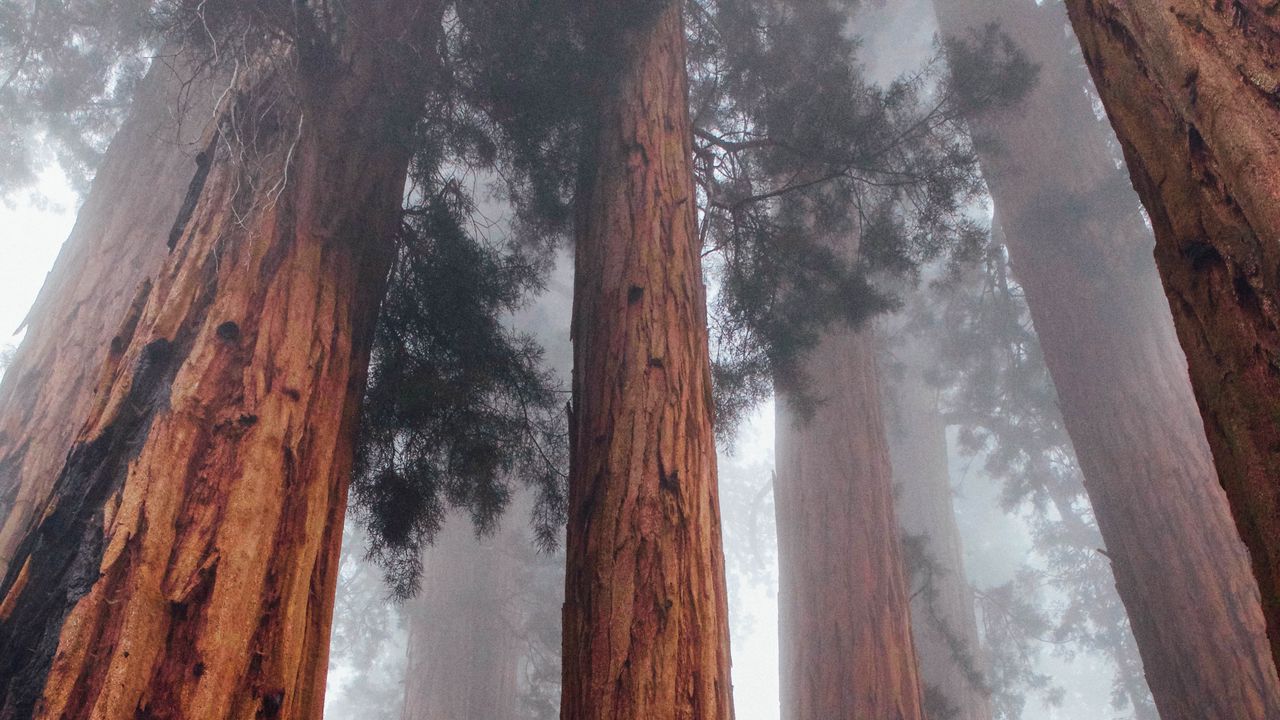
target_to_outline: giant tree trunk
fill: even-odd
[[[811,352],[801,367],[821,402],[810,417],[793,408],[794,402],[782,387],[777,396],[775,503],[778,541],[781,702],[783,720],[828,720],[832,718],[924,719],[922,690],[912,641],[909,604],[898,525],[893,509],[893,490],[871,331],[833,330]]]
[[[936,399],[936,392],[930,389],[916,364],[918,349],[908,346],[903,378],[888,384],[888,436],[896,495],[895,506],[903,532],[921,538],[929,565],[917,569],[917,582],[912,585],[911,613],[912,629],[927,706],[933,717],[950,717],[954,720],[991,720],[993,716],[981,655],[974,598],[963,565],[961,541],[952,499],[946,430]],[[940,707],[955,708],[954,716],[937,712]]]
[[[95,399],[63,465],[38,525],[23,538],[0,588],[0,718],[316,718],[321,714],[330,620],[354,429],[374,321],[398,227],[419,66],[428,62],[415,51],[432,19],[422,3],[403,0],[347,9],[339,48],[317,27],[287,59],[278,41],[256,58],[242,63],[183,206],[170,221],[172,252],[160,271],[144,283],[116,328]],[[310,15],[302,12],[291,27],[304,28]]]
[[[1280,107],[1276,102],[1280,91],[1280,21],[1273,2],[1259,0],[1207,3],[1196,0],[1152,1],[1068,0],[1067,6],[1103,103],[1121,142],[1131,176],[1156,232],[1156,257],[1221,481],[1261,589],[1273,659],[1280,663],[1280,303]]]
[[[726,596],[718,503],[704,288],[696,233],[683,27],[680,2],[634,3],[619,0],[591,5],[603,72],[580,195],[573,326],[574,364],[564,640],[563,719],[713,720],[732,717]]]
[[[454,517],[425,554],[424,576],[430,579],[417,597],[409,603],[409,635],[404,720],[516,720],[518,707],[517,676],[520,661],[519,618],[514,616],[519,545],[526,542],[519,532],[505,530],[490,538],[477,540],[469,522]]]
[[[1268,653],[1257,589],[1219,486],[1169,317],[1149,261],[1150,236],[1107,151],[1102,126],[1094,120],[1085,90],[1087,78],[1073,61],[1060,9],[1016,0],[935,2],[943,32],[959,35],[971,23],[997,19],[1041,67],[1039,83],[1018,109],[989,116],[974,128],[1000,145],[982,153],[983,168],[1007,236],[1012,268],[1023,287],[1112,566],[1120,596],[1128,612],[1155,702],[1164,718],[1231,719],[1280,717],[1280,686]],[[1174,156],[1168,139],[1159,153]]]
[[[118,323],[132,300],[141,281],[158,270],[165,258],[169,232],[198,167],[194,159],[211,118],[219,80],[191,69],[183,56],[154,62],[138,89],[131,110],[108,149],[78,218],[25,323],[28,332],[0,384],[0,575],[6,570],[18,540],[27,532],[51,490],[58,471],[94,399],[92,389]]]

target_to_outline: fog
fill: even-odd
[[[679,515],[678,530],[718,519],[724,547],[708,551],[715,585],[722,549],[734,712],[738,720],[819,720],[827,713],[891,707],[920,720],[1183,720],[1202,696],[1264,711],[1280,700],[1252,572],[1217,477],[1153,254],[1154,237],[1062,6],[1051,0],[686,3],[694,182],[690,225],[705,291],[708,398],[717,436],[710,512]],[[591,492],[572,487],[582,389],[574,385],[575,343],[611,305],[575,300],[575,262],[590,216],[591,158],[614,141],[581,139],[612,116],[575,117],[615,86],[594,80],[578,55],[596,46],[546,19],[547,52],[529,52],[501,11],[471,13],[444,3],[440,90],[401,135],[413,138],[409,178],[382,274],[388,288],[365,314],[295,304],[271,329],[381,314],[375,327],[334,327],[329,337],[368,339],[369,388],[336,413],[355,446],[332,465],[353,483],[347,510],[296,522],[316,535],[343,517],[323,700],[325,717],[421,720],[549,720],[560,717],[565,675],[566,569],[574,530],[593,525]],[[48,147],[30,163],[39,172],[0,204],[0,374],[10,389],[39,373],[20,362],[27,316],[85,200],[75,165]],[[294,222],[289,182],[245,161],[222,181],[236,216],[222,231],[235,238]],[[237,115],[217,126],[198,169],[163,261],[174,268],[209,221],[188,225],[215,153],[247,154],[257,141],[227,140]],[[627,644],[690,606],[714,606],[720,596],[683,587],[649,618],[603,621],[610,643]],[[101,323],[124,328],[79,380],[93,397],[108,398],[141,310]],[[608,552],[642,546],[636,578],[671,583],[637,529]],[[0,522],[19,492],[0,423]],[[255,433],[259,415],[207,412],[228,437]],[[85,514],[98,545],[121,507],[119,498]],[[139,472],[142,441],[131,436],[118,473]],[[299,586],[317,594],[326,560],[317,553]],[[24,142],[56,144],[56,135],[23,118]],[[181,619],[202,596],[189,589],[165,611]],[[254,323],[225,321],[215,335],[230,344]],[[646,358],[650,371],[681,367],[675,351]],[[253,689],[276,713],[293,691]],[[116,56],[111,88],[140,73]],[[325,626],[323,602],[305,609],[309,631]],[[678,498],[681,476],[664,468],[658,484]],[[702,626],[679,637],[691,647],[716,633]],[[201,272],[224,274],[220,242]],[[647,287],[629,286],[622,312],[644,300]],[[263,157],[287,157],[307,143],[295,139]],[[611,662],[612,644],[576,667]],[[330,388],[366,387],[360,370]],[[612,566],[567,577],[612,578]],[[181,536],[187,517],[159,522]],[[251,641],[291,643],[258,629]],[[186,483],[208,471],[193,460]],[[342,295],[319,286],[298,296]],[[236,62],[234,78],[260,71]],[[0,643],[9,614],[0,603]]]
[[[1133,708],[1115,656],[1135,660],[1136,650],[1121,610],[1116,626],[1097,633],[1114,639],[1115,647],[1079,638],[1080,591],[1054,576],[1067,571],[1052,563],[1044,527],[1062,520],[1030,497],[1010,502],[1005,478],[993,476],[984,466],[987,453],[1000,450],[967,448],[958,435],[972,428],[951,427],[946,430],[947,471],[963,562],[961,583],[972,591],[978,624],[1008,622],[983,616],[980,596],[993,591],[1019,593],[1037,617],[1002,640],[1018,656],[1002,660],[1023,666],[1002,680],[1007,686],[980,690],[1003,696],[992,717],[1074,719],[1150,717]],[[728,581],[735,709],[745,720],[779,719],[778,566],[772,492],[775,427],[773,399],[758,402],[731,438],[722,440],[718,459]],[[368,712],[372,703],[385,716],[431,717],[427,708],[404,710],[404,697],[420,691],[421,671],[409,671],[404,656],[416,612],[424,623],[441,621],[440,609],[427,607],[431,601],[464,611],[446,597],[451,589],[425,591],[433,600],[392,606],[362,584],[375,574],[362,559],[361,534],[352,528],[344,546],[344,571],[362,582],[341,584],[327,707],[330,717],[349,717]],[[848,32],[863,44],[859,54],[867,79],[885,85],[936,62],[939,35],[928,2],[868,7],[850,21]],[[547,291],[508,321],[514,327],[537,334],[557,372],[566,378],[573,356],[567,334],[572,300],[571,256],[560,255]],[[889,383],[931,383],[942,414],[948,393],[964,393],[937,382],[937,349],[928,338],[907,341],[921,307],[941,302],[925,280],[911,290],[908,309],[875,320],[894,345],[908,342],[919,357],[907,358],[898,346],[881,359],[887,369],[909,362],[932,379],[899,377]],[[516,663],[518,717],[554,718],[555,681],[535,666],[559,651],[525,627],[511,632],[518,649],[505,651]],[[456,659],[434,657],[425,647],[421,661],[463,683],[459,672],[489,673],[498,669],[483,658],[491,649],[470,647]],[[492,537],[469,538],[476,563],[493,552],[516,553],[523,543],[502,544],[520,533],[521,516],[509,517]],[[503,625],[509,629],[527,621],[528,604],[519,602],[505,605]],[[445,532],[454,548],[427,550],[428,568],[434,553],[457,552],[464,520],[455,517]],[[1075,494],[1084,495],[1068,439],[1059,436],[1063,453]],[[1109,577],[1100,579],[1101,593],[1085,601],[1114,607],[1120,605]],[[552,582],[553,593],[539,598],[545,618],[557,620],[561,589]],[[482,214],[502,228],[510,217],[500,201],[493,198]],[[991,204],[988,198],[973,205],[970,213],[982,224],[991,223]],[[359,634],[360,613],[372,613],[382,630]],[[1136,682],[1138,701],[1148,713],[1151,700],[1139,672]],[[1034,408],[1047,424],[1060,424],[1055,406]],[[564,557],[557,553],[547,558],[552,576]],[[453,706],[485,707],[491,696]],[[981,631],[977,647],[969,648],[984,665]],[[715,274],[708,277],[711,298],[719,291]],[[489,620],[478,618],[456,621],[486,627]],[[558,637],[558,624],[553,622],[545,637]],[[1104,552],[1102,538],[1090,537],[1098,552]],[[386,674],[404,678],[394,685],[386,683]],[[936,278],[943,270],[934,268],[925,274]],[[473,180],[482,195],[486,181]]]

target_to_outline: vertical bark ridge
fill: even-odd
[[[603,3],[593,6],[602,68],[600,105],[593,123],[580,197],[573,328],[574,353],[573,408],[564,638],[563,719],[732,719],[726,596],[718,503],[704,289],[697,241],[681,2]]]
[[[1152,240],[1106,148],[1107,139],[1084,94],[1088,78],[1076,63],[1060,9],[1009,0],[1001,3],[935,3],[943,31],[960,36],[970,23],[996,18],[1041,67],[1039,83],[1018,108],[984,118],[974,129],[992,142],[981,150],[982,166],[1002,221],[1014,274],[1022,285],[1116,579],[1117,589],[1129,615],[1153,696],[1163,718],[1265,718],[1280,716],[1280,683],[1269,659],[1257,589],[1216,477],[1182,357],[1147,253]]]

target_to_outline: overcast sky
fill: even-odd
[[[58,171],[47,171],[38,190],[44,199],[34,203],[25,192],[7,203],[0,201],[0,348],[6,349],[16,344],[20,338],[15,332],[21,324],[73,223],[77,199]]]

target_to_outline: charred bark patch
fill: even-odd
[[[659,481],[659,485],[662,490],[672,493],[678,493],[680,485],[679,480],[679,473],[677,469],[670,472],[665,472],[660,463]]]
[[[29,437],[18,446],[0,457],[0,517],[6,516],[12,507],[19,491],[18,474],[31,441]],[[9,439],[0,434],[0,446]]]
[[[262,699],[261,708],[257,716],[260,718],[274,718],[279,717],[284,703],[284,694],[282,690],[275,690],[265,695]]]
[[[212,164],[212,155],[217,138],[216,132],[207,149],[199,153],[195,158],[196,170],[168,238],[167,246],[170,251],[174,250],[193,214],[202,192]]]
[[[104,506],[123,484],[129,462],[145,441],[153,416],[166,405],[170,385],[178,364],[171,342],[162,339],[150,342],[140,354],[131,389],[118,417],[95,438],[72,449],[55,486],[53,508],[18,547],[13,564],[0,586],[0,596],[11,611],[0,625],[0,717],[29,718],[40,696],[56,650],[64,620],[79,599],[99,581],[103,547]],[[19,570],[32,555],[39,555],[40,563],[29,567],[21,587],[15,587]]]
[[[1208,150],[1204,140],[1197,128],[1193,125],[1189,125],[1187,131],[1187,135],[1189,154],[1193,160],[1204,164],[1208,159]]]
[[[1216,248],[1207,242],[1192,242],[1185,247],[1183,254],[1194,271],[1202,272],[1221,267],[1223,263],[1223,258]]]
[[[1236,299],[1242,310],[1249,315],[1256,318],[1262,318],[1264,314],[1263,303],[1248,277],[1237,269],[1232,278],[1232,284]]]
[[[137,326],[153,287],[152,281],[148,278],[140,283],[117,333],[113,336],[109,344],[109,351],[103,375],[111,374],[117,368],[137,330]]]
[[[240,336],[240,328],[235,322],[231,321],[221,323],[216,330],[217,336],[221,339],[228,342],[236,342]]]

